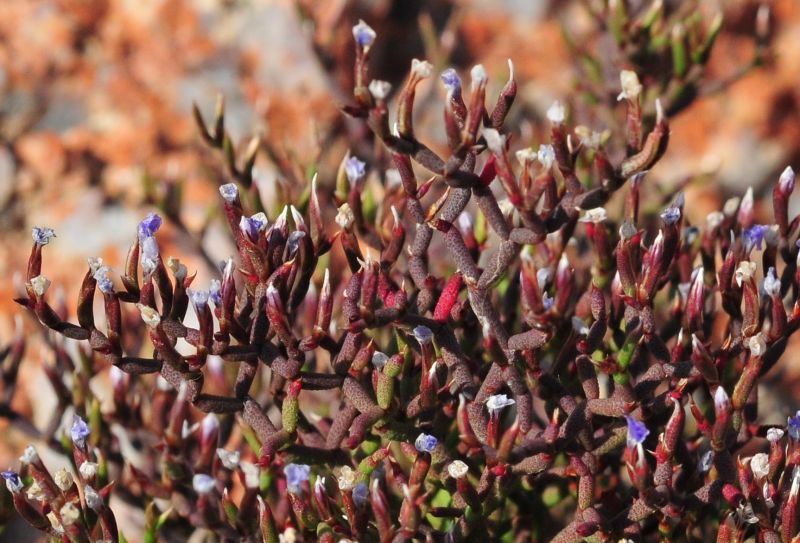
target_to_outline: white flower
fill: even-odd
[[[81,516],[81,512],[72,502],[68,502],[63,505],[59,511],[61,519],[61,523],[65,526],[70,526],[77,523]]]
[[[245,476],[245,486],[248,488],[258,488],[260,484],[260,468],[256,465],[252,463],[248,462],[240,462],[240,466]]]
[[[554,124],[562,124],[565,119],[565,108],[560,102],[556,100],[548,109],[546,115],[549,121]]]
[[[412,59],[412,63],[411,68],[412,74],[420,79],[424,79],[430,77],[433,71],[433,67],[431,63],[425,60],[421,60],[414,58],[416,59]]]
[[[502,135],[496,130],[487,128],[483,130],[483,135],[486,141],[487,145],[491,152],[497,155],[501,155],[505,150],[506,137]]]
[[[779,428],[770,428],[767,432],[766,437],[770,443],[775,443],[783,437],[785,432]]]
[[[718,413],[729,410],[731,408],[730,399],[727,393],[722,386],[718,386],[715,392],[714,397],[714,401],[715,409]]]
[[[47,497],[40,486],[35,479],[30,486],[26,490],[26,496],[29,500],[34,501],[45,502],[47,499]]]
[[[136,305],[140,312],[142,320],[147,324],[147,326],[154,329],[160,324],[160,316],[156,310],[149,306],[139,303],[136,304]]]
[[[342,466],[339,470],[337,477],[337,482],[339,487],[341,491],[351,490],[355,487],[357,483],[356,479],[356,472],[349,466]]]
[[[375,100],[385,100],[389,94],[392,87],[390,83],[382,80],[373,80],[369,83],[368,90]]]
[[[763,355],[767,347],[765,339],[762,333],[758,333],[748,339],[747,344],[748,348],[751,352],[751,355],[757,357]]]
[[[44,275],[40,275],[31,279],[30,282],[32,288],[35,294],[40,297],[44,295],[48,289],[51,283]]]
[[[223,448],[219,448],[215,451],[218,457],[225,468],[231,470],[235,470],[238,468],[240,460],[240,455],[239,451],[229,451]]]
[[[192,484],[193,488],[197,494],[203,495],[207,495],[211,493],[215,487],[216,483],[215,479],[209,475],[205,474],[195,474],[192,480]]]
[[[88,461],[84,461],[79,468],[79,474],[83,480],[90,480],[95,477],[98,471],[99,467],[97,463]]]
[[[618,101],[626,99],[629,100],[636,100],[642,91],[642,86],[636,73],[629,70],[622,70],[620,73],[620,80],[622,91],[617,97]]]
[[[28,445],[25,449],[22,455],[19,459],[22,464],[25,465],[31,464],[39,461],[39,456],[35,449],[32,445]]]
[[[231,203],[235,202],[238,197],[238,187],[233,183],[229,183],[223,185],[219,187],[219,191],[221,196],[226,202]]]
[[[757,266],[755,262],[747,261],[741,261],[734,274],[735,281],[740,288],[743,283],[749,281],[752,277],[755,272]]]
[[[457,479],[462,478],[466,476],[468,472],[468,468],[467,464],[460,460],[456,460],[449,464],[447,469],[449,474],[451,478]]]
[[[472,67],[470,72],[471,80],[471,87],[473,91],[486,82],[488,78],[485,69],[482,64],[478,64]]]
[[[523,167],[533,161],[537,159],[537,153],[530,148],[527,148],[516,151],[515,156],[518,161]]]
[[[758,453],[751,458],[750,465],[752,471],[754,476],[758,479],[764,478],[768,475],[770,466],[769,465],[769,458],[767,454],[763,453]]]
[[[103,499],[95,489],[88,485],[84,487],[84,495],[86,502],[87,506],[91,509],[96,511],[103,506]]]
[[[504,408],[511,405],[515,404],[515,400],[508,398],[506,394],[491,395],[486,401],[487,408],[491,414],[496,414]]]
[[[706,218],[706,222],[708,229],[712,230],[716,228],[721,225],[725,218],[725,214],[719,211],[715,211],[708,214]]]
[[[344,203],[339,207],[338,212],[335,218],[336,223],[344,230],[349,229],[355,221],[355,216],[348,203]]]
[[[537,153],[537,157],[539,161],[543,166],[545,170],[549,170],[552,166],[556,159],[555,151],[552,145],[540,145],[539,149]]]
[[[596,224],[605,221],[607,218],[607,213],[604,207],[598,207],[586,211],[583,217],[578,222],[591,223]]]

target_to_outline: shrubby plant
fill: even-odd
[[[665,199],[649,186],[648,173],[668,150],[669,116],[686,106],[703,80],[704,66],[721,21],[666,14],[660,1],[635,16],[624,11],[624,2],[611,2],[602,13],[614,39],[631,61],[619,79],[620,129],[600,133],[571,123],[569,100],[547,110],[548,141],[512,152],[516,132],[504,124],[518,92],[513,70],[495,100],[487,106],[488,74],[481,64],[470,69],[468,86],[453,68],[442,72],[447,157],[424,145],[414,127],[415,92],[421,80],[435,76],[432,64],[414,59],[406,81],[394,96],[389,83],[369,78],[368,61],[377,34],[363,21],[353,27],[356,54],[354,100],[343,111],[366,124],[384,148],[371,164],[347,155],[329,189],[314,177],[299,197],[268,217],[251,177],[260,140],[254,139],[240,164],[227,134],[221,102],[211,126],[195,111],[203,140],[222,152],[231,180],[221,185],[219,203],[238,251],[209,285],[197,285],[185,264],[159,251],[160,216],[153,212],[141,221],[119,278],[99,257],[90,259],[79,294],[76,324],[51,305],[44,253],[56,234],[49,228],[34,228],[24,294],[17,301],[48,328],[56,366],[46,368],[60,407],[47,434],[50,446],[70,455],[73,469],[51,473],[32,446],[3,476],[17,512],[56,541],[121,541],[111,497],[146,509],[145,539],[185,540],[196,529],[219,541],[477,541],[739,540],[791,541],[797,535],[797,495],[800,488],[800,412],[778,427],[759,423],[758,379],[778,362],[799,322],[798,218],[788,216],[796,176],[788,166],[773,186],[769,221],[752,191],[728,201],[699,225],[689,224],[682,193]],[[110,367],[114,410],[104,413],[88,385],[91,375]],[[11,394],[24,343],[22,336],[6,351],[5,382]],[[383,191],[379,203],[364,194],[378,178]],[[102,297],[105,325],[97,325],[94,297]],[[81,341],[78,356],[70,355],[62,338]],[[56,431],[66,416],[70,432]]]

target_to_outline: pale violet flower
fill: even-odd
[[[345,172],[349,182],[352,184],[363,178],[366,172],[366,163],[351,155],[345,162]]]
[[[636,100],[642,91],[642,86],[636,73],[629,70],[622,70],[620,73],[621,92],[617,98],[618,101],[625,100]]]
[[[643,422],[637,420],[629,415],[624,415],[627,423],[627,446],[632,448],[642,444],[650,432]]]
[[[73,418],[73,422],[70,431],[72,441],[79,447],[84,447],[87,439],[90,434],[90,430],[85,420],[76,414]]]
[[[216,485],[216,482],[214,478],[207,474],[194,474],[192,481],[192,486],[195,492],[200,495],[208,495],[213,491]]]
[[[371,360],[372,364],[376,369],[381,370],[385,366],[389,359],[389,358],[384,352],[376,351],[373,355]]]
[[[459,95],[461,91],[461,81],[457,73],[453,68],[449,68],[443,72],[440,77],[442,82],[449,93],[451,93],[455,96]]]
[[[286,477],[286,482],[288,491],[294,494],[299,494],[302,490],[302,483],[309,480],[310,466],[303,464],[295,464],[287,464],[284,468],[284,473]]]
[[[427,326],[419,325],[413,329],[413,334],[415,338],[421,345],[429,343],[433,341],[433,332]]]
[[[366,23],[361,19],[357,24],[352,27],[352,33],[356,43],[362,47],[366,48],[372,45],[376,37],[376,32]]]
[[[502,410],[506,407],[510,406],[515,404],[515,400],[511,398],[508,398],[506,394],[497,394],[489,397],[486,401],[486,406],[489,411],[491,415],[496,415]]]
[[[560,102],[556,100],[548,109],[546,115],[549,121],[554,124],[562,124],[565,119],[565,108]]]
[[[780,292],[781,288],[781,282],[778,278],[774,267],[770,267],[763,281],[763,288],[766,293],[770,296],[778,296]]]
[[[32,238],[35,244],[41,246],[47,245],[55,236],[55,232],[52,228],[44,227],[32,227]]]
[[[236,184],[232,183],[228,183],[223,185],[219,187],[219,191],[221,196],[226,202],[231,203],[235,202],[239,195],[238,188]]]
[[[420,452],[431,453],[438,443],[438,439],[434,436],[426,433],[422,433],[415,439],[415,448]]]
[[[545,170],[549,170],[555,162],[556,158],[555,151],[552,145],[547,145],[543,144],[542,146],[541,144],[537,153],[537,158],[543,166]]]

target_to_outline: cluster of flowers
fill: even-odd
[[[393,160],[380,209],[367,214],[361,204],[370,168],[354,156],[343,160],[333,193],[337,233],[326,234],[324,196],[313,179],[301,206],[287,205],[272,223],[258,207],[256,190],[231,183],[221,186],[222,207],[239,252],[207,290],[195,290],[183,263],[161,257],[156,237],[162,218],[152,213],[140,223],[118,291],[103,261],[91,258],[78,300],[78,325],[65,320],[47,302],[48,281],[41,273],[43,247],[53,239],[52,229],[35,228],[23,304],[46,326],[68,338],[82,340],[111,367],[116,413],[105,416],[81,403],[74,410],[96,414],[96,450],[91,461],[84,422],[75,417],[71,446],[81,485],[62,475],[51,478],[30,449],[23,458],[21,473],[3,473],[18,510],[37,527],[68,540],[119,539],[106,502],[108,473],[116,473],[130,494],[170,499],[175,509],[148,526],[200,527],[243,540],[402,541],[418,538],[454,541],[527,536],[562,541],[642,537],[654,533],[679,540],[719,523],[718,541],[738,541],[750,531],[765,541],[791,540],[797,533],[800,413],[783,428],[759,425],[757,380],[776,363],[800,322],[797,219],[788,220],[788,202],[796,181],[788,167],[773,189],[774,224],[758,224],[752,190],[708,216],[704,229],[688,224],[681,195],[659,213],[644,212],[646,175],[665,153],[670,129],[659,101],[652,122],[644,120],[640,79],[632,71],[622,71],[620,100],[627,106],[624,159],[614,160],[608,136],[568,125],[568,108],[557,102],[549,109],[550,143],[517,151],[518,168],[509,157],[510,139],[503,124],[518,91],[512,70],[493,107],[486,108],[487,73],[475,65],[468,90],[453,69],[440,76],[446,91],[444,122],[450,156],[444,159],[417,139],[413,128],[415,88],[434,71],[429,63],[416,60],[396,100],[396,122],[389,121],[390,83],[369,79],[367,67],[375,32],[363,22],[353,27],[356,49],[354,102],[344,111],[367,123]],[[157,450],[148,451],[145,470],[120,456],[122,437],[107,426],[125,421],[156,436]],[[122,304],[136,304],[155,352],[141,357],[141,329],[131,323]],[[334,406],[314,412],[300,402],[325,389],[339,392]],[[316,271],[323,257],[338,244],[350,270]],[[131,393],[139,381],[158,373],[158,386],[147,401]],[[107,331],[96,328],[92,301],[98,288],[103,296]],[[736,451],[763,438],[770,451],[741,459]],[[246,439],[236,450],[223,449],[235,420]],[[609,212],[624,187],[624,215],[613,226]],[[446,252],[434,262],[452,273],[439,278],[429,260],[440,245]],[[206,413],[196,438],[192,406]],[[213,132],[202,126],[207,141],[221,141],[219,120]],[[189,305],[195,309],[197,328],[184,323]],[[194,347],[190,356],[179,353],[179,339]],[[434,176],[419,184],[415,167]],[[280,425],[266,415],[272,407],[280,412]]]

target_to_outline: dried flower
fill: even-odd
[[[758,453],[753,456],[750,461],[750,467],[756,479],[761,479],[765,477],[769,474],[769,456],[764,453]]]
[[[138,303],[140,304],[136,304],[140,312],[142,320],[151,328],[156,328],[160,324],[161,318],[156,310],[148,306]]]
[[[460,460],[455,460],[449,464],[447,469],[449,476],[455,479],[459,479],[465,477],[468,472],[468,468],[467,464]]]
[[[231,470],[235,470],[238,468],[240,461],[240,451],[229,451],[223,448],[218,448],[216,451],[217,456],[220,460],[223,466],[227,469]]]
[[[337,214],[335,218],[336,223],[344,230],[349,229],[355,221],[355,217],[348,203],[345,203],[340,206]]]
[[[349,466],[342,466],[339,470],[337,477],[337,482],[340,490],[344,491],[351,490],[356,487],[356,472]]]
[[[75,481],[69,471],[62,467],[62,468],[57,471],[53,477],[56,484],[62,492],[67,492],[71,488]]]
[[[411,70],[412,74],[420,79],[424,79],[430,77],[433,71],[433,65],[429,62],[424,60],[420,60],[415,58],[416,59],[412,59]]]
[[[44,275],[40,275],[31,279],[30,282],[32,288],[35,294],[40,297],[44,296],[48,289],[51,283]]]
[[[547,145],[543,144],[542,146],[541,144],[537,153],[537,158],[542,165],[545,170],[549,170],[555,162],[556,158],[555,151],[552,145]]]
[[[741,261],[739,265],[734,274],[734,278],[738,286],[741,287],[744,282],[748,282],[752,277],[755,272],[757,266],[755,262],[747,261]]]
[[[620,73],[621,92],[617,98],[618,101],[625,100],[637,100],[642,90],[642,86],[636,73],[629,70],[622,70]]]

